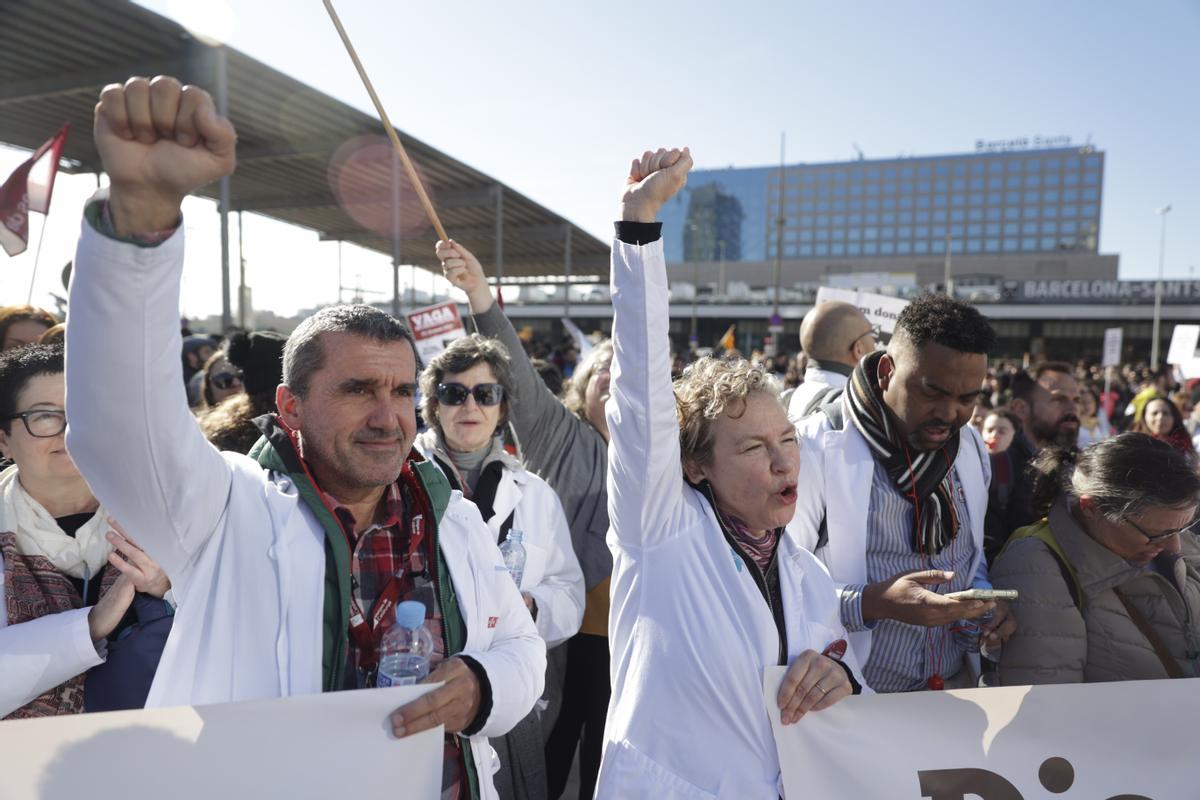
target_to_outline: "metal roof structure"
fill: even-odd
[[[436,238],[403,172],[396,165],[379,120],[228,47],[206,43],[175,22],[125,0],[5,0],[0,33],[0,142],[32,150],[69,121],[72,125],[61,169],[70,172],[99,172],[102,168],[90,133],[94,105],[102,86],[138,75],[170,74],[210,90],[235,124],[239,135],[237,171],[227,182],[227,210],[253,212],[317,231],[321,240],[354,242],[392,257],[394,264],[412,264],[441,272],[432,254]],[[608,246],[569,221],[492,178],[415,138],[399,133],[450,235],[474,251],[492,277],[511,282],[608,279]],[[198,194],[221,201],[222,187],[215,183]]]

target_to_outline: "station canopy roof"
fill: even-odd
[[[232,178],[230,210],[253,212],[317,231],[321,239],[353,242],[393,257],[396,238],[400,262],[440,271],[432,253],[436,238],[406,177],[394,160],[381,121],[233,49],[204,42],[173,21],[125,0],[17,0],[5,3],[0,31],[0,142],[32,150],[52,136],[65,121],[73,125],[60,169],[69,172],[100,172],[101,164],[91,133],[93,108],[102,86],[138,75],[170,74],[219,95],[220,75],[224,70],[228,114],[238,129],[238,167]],[[501,274],[505,282],[562,281],[568,245],[573,280],[608,280],[608,246],[569,221],[496,180],[421,141],[398,132],[449,234],[476,253],[491,277]],[[218,200],[217,183],[200,190],[202,196]],[[399,226],[394,215],[396,190],[399,195]],[[395,108],[390,116],[403,119],[405,109]]]

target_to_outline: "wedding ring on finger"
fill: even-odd
[[[821,691],[822,694],[827,694],[828,692],[818,681],[815,685],[815,689],[816,688]]]

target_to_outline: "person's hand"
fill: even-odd
[[[110,635],[125,615],[133,601],[135,593],[132,581],[127,575],[121,574],[109,589],[91,609],[88,614],[89,633],[93,642],[98,642]]]
[[[443,661],[422,683],[445,683],[441,687],[426,694],[393,712],[391,719],[394,734],[398,739],[443,725],[447,733],[459,733],[469,725],[478,712],[481,698],[479,682],[474,673],[461,659],[452,657]]]
[[[884,581],[868,585],[862,594],[862,614],[864,622],[881,619],[892,619],[914,625],[934,627],[952,623],[958,620],[981,617],[994,609],[994,603],[989,601],[949,599],[924,587],[944,583],[952,579],[954,573],[937,570],[927,570],[900,574]]]
[[[229,120],[218,116],[211,96],[198,86],[182,86],[178,80],[165,75],[149,80],[143,77],[132,77],[124,84],[110,84],[103,89],[95,109],[94,135],[98,151],[111,184],[109,203],[114,227],[119,236],[167,229],[177,223],[183,198],[191,192],[233,172],[235,164],[236,132]]]
[[[162,598],[171,587],[170,581],[160,568],[127,534],[114,519],[109,518],[109,522],[113,529],[107,533],[107,540],[116,548],[108,557],[108,563],[121,572],[123,577],[127,577],[136,591]]]
[[[1018,625],[1016,619],[1012,614],[1009,606],[1006,602],[997,600],[995,606],[992,617],[981,626],[981,635],[984,644],[994,648],[999,646],[1008,639],[1017,631]]]
[[[441,263],[445,278],[467,294],[472,314],[481,314],[487,311],[494,302],[483,268],[477,258],[467,249],[452,239],[448,241],[438,240],[436,247],[436,256]]]
[[[646,151],[640,159],[633,159],[623,192],[620,219],[626,221],[650,223],[656,220],[660,208],[686,184],[687,175],[693,164],[689,149],[685,148],[668,150],[661,148],[654,152]]]
[[[787,669],[777,697],[777,704],[781,711],[782,724],[786,725],[795,723],[810,711],[823,710],[854,692],[845,669],[837,662],[812,650],[805,650]]]

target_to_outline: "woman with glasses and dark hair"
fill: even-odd
[[[62,346],[29,345],[0,353],[0,449],[14,463],[0,474],[0,579],[7,613],[0,614],[0,717],[25,718],[143,706],[171,625],[172,607],[162,598],[171,586],[161,569],[110,521],[65,449],[64,359]]]
[[[994,588],[1019,591],[1012,612],[1022,620],[1020,630],[1004,644],[1000,662],[999,681],[1008,685],[1129,680],[1200,676],[1200,553],[1196,537],[1200,479],[1184,454],[1162,441],[1137,433],[1123,433],[1077,453],[1048,448],[1035,459],[1035,505],[1045,516],[1039,523],[1017,531],[990,568]]]
[[[476,504],[499,545],[514,531],[521,531],[527,559],[519,588],[540,635],[551,648],[578,632],[584,610],[584,582],[562,506],[555,492],[505,449],[502,435],[514,397],[508,350],[497,340],[474,334],[454,341],[428,364],[421,375],[422,415],[429,428],[415,439],[416,448],[436,463],[453,486]],[[504,738],[492,740],[502,763],[494,782],[501,798],[547,798],[547,783],[539,712],[537,708]]]

